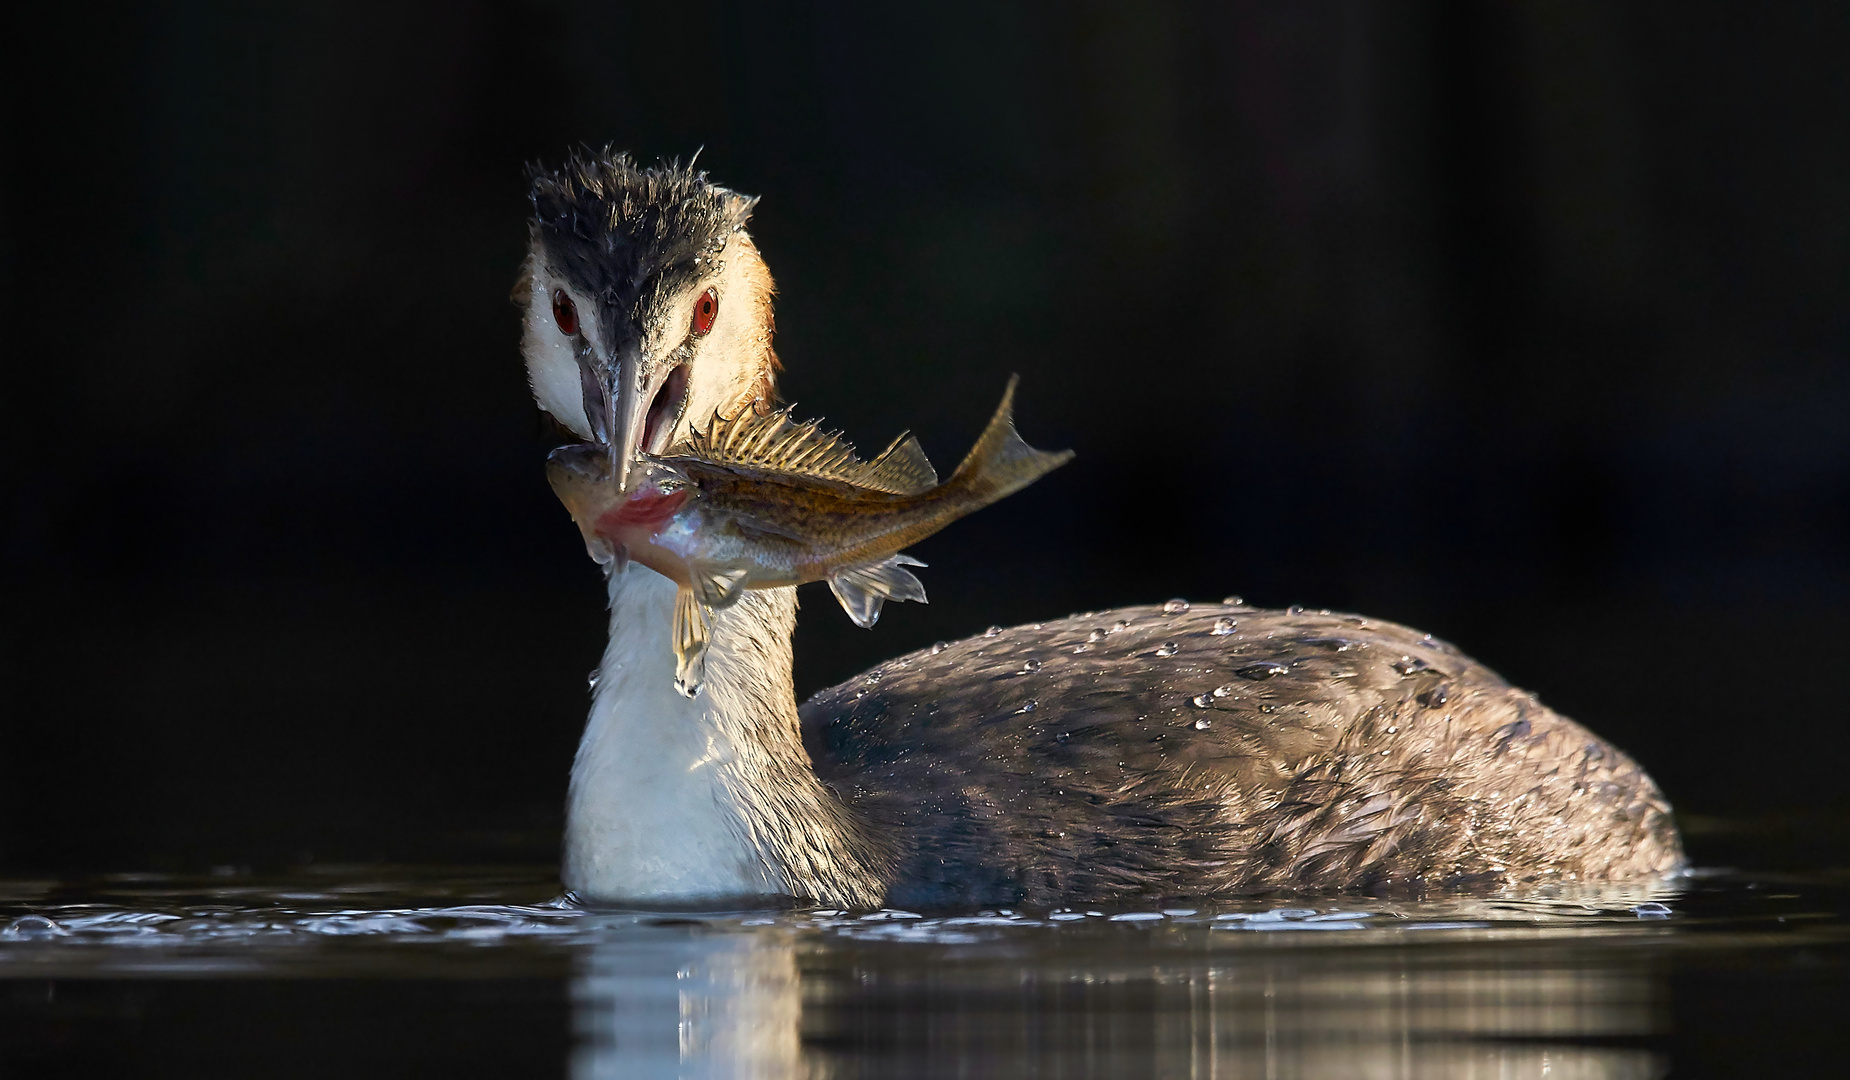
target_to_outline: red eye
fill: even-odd
[[[578,317],[574,302],[563,290],[554,290],[552,298],[552,310],[559,329],[566,334],[575,334],[578,329]]]
[[[711,329],[717,312],[718,302],[717,291],[709,287],[696,303],[693,316],[691,329],[694,336],[705,336]]]

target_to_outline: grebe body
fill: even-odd
[[[1147,896],[1216,897],[1261,891],[1491,889],[1660,876],[1678,871],[1683,860],[1669,805],[1648,776],[1627,756],[1446,643],[1401,626],[1361,616],[1173,603],[1082,615],[999,631],[900,657],[812,698],[800,710],[817,772],[895,853],[886,900],[899,906],[1028,905]]]
[[[772,897],[843,906],[1047,905],[1144,897],[1222,897],[1251,891],[1489,889],[1658,877],[1684,865],[1668,805],[1650,779],[1625,755],[1445,644],[1397,625],[1351,616],[1213,605],[1130,608],[998,631],[894,660],[797,706],[790,674],[795,590],[760,589],[713,616],[704,687],[691,699],[675,691],[674,583],[643,566],[606,558],[611,633],[571,778],[562,880],[583,901],[661,906],[732,904]],[[620,489],[639,451],[660,455],[715,418],[773,408],[772,279],[744,227],[755,203],[684,167],[643,168],[606,150],[533,175],[529,254],[512,297],[524,312],[522,347],[536,404],[581,440],[607,445]]]

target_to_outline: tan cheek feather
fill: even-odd
[[[775,284],[761,255],[749,236],[741,232],[739,248],[742,282],[756,313],[754,321],[756,340],[753,354],[757,360],[755,378],[749,383],[740,405],[748,404],[760,415],[768,414],[775,406],[777,397],[775,381],[777,374],[782,368],[773,345],[775,326],[774,304]]]
[[[701,345],[714,364],[696,364],[701,376],[683,420],[683,437],[690,437],[695,428],[705,429],[716,413],[729,420],[747,409],[762,415],[772,411],[776,399],[775,376],[780,367],[772,346],[774,282],[750,236],[738,232],[723,254],[727,263],[721,283],[722,304],[713,336]]]

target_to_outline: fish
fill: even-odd
[[[591,556],[614,572],[633,559],[679,584],[674,613],[675,687],[690,698],[700,691],[713,615],[736,603],[748,591],[826,581],[848,616],[863,629],[876,624],[884,601],[927,601],[923,585],[908,568],[925,566],[899,549],[930,536],[956,520],[1012,494],[1073,459],[1073,451],[1037,451],[1020,437],[1012,420],[1017,377],[1011,377],[1000,404],[982,434],[949,478],[942,482],[914,436],[904,432],[873,460],[861,461],[839,432],[824,432],[817,421],[796,422],[789,406],[762,416],[749,408],[730,418],[718,415],[671,455],[638,454],[627,490],[618,490],[608,447],[590,442],[559,447],[548,456],[548,481],[579,527]]]

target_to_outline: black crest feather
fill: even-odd
[[[647,168],[638,166],[626,153],[585,148],[573,152],[562,168],[529,167],[530,194],[537,227],[550,263],[587,293],[631,301],[652,281],[672,288],[676,278],[698,274],[704,262],[717,258],[733,234],[743,229],[757,200],[711,183],[706,173],[672,160]]]

